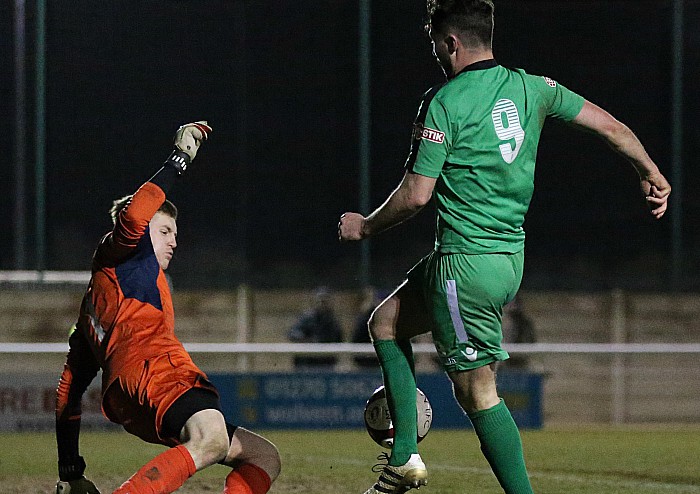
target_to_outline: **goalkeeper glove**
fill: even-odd
[[[201,143],[208,138],[208,134],[213,130],[205,121],[199,121],[183,125],[175,133],[174,144],[175,148],[165,163],[175,167],[179,175],[183,173],[195,157]]]
[[[208,135],[213,129],[208,125],[206,121],[198,121],[196,122],[183,125],[176,132],[174,140],[174,144],[177,149],[187,154],[191,162],[195,157],[201,143],[208,138]]]
[[[100,494],[100,493],[96,486],[89,480],[82,476],[81,478],[67,482],[65,481],[59,481],[56,486],[56,494]]]

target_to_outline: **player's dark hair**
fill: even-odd
[[[438,33],[444,34],[453,29],[465,46],[472,48],[483,47],[491,47],[492,42],[494,5],[492,0],[427,0],[427,18],[425,28]]]
[[[129,194],[113,201],[112,206],[109,211],[113,224],[116,224],[117,218],[119,214],[131,201],[133,194]],[[166,199],[157,212],[160,212],[176,220],[178,215],[178,211],[176,207],[173,203]]]

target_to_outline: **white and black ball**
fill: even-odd
[[[376,443],[385,448],[389,449],[393,448],[394,429],[391,418],[385,392],[384,386],[380,386],[373,393],[365,405],[364,414],[364,419],[366,428],[370,436]],[[416,389],[417,425],[417,441],[419,442],[426,436],[430,429],[432,422],[432,408],[427,397],[420,389]]]

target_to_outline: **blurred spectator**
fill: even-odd
[[[361,302],[359,315],[356,317],[353,329],[352,340],[353,343],[371,343],[368,327],[368,322],[370,317],[374,310],[381,302],[386,294],[378,291],[372,286],[364,288]],[[379,364],[375,353],[371,355],[358,355],[354,357],[355,364],[361,368],[374,368],[379,369]]]
[[[343,341],[342,332],[332,307],[329,289],[325,287],[318,287],[314,293],[314,306],[302,314],[300,318],[288,333],[288,337],[291,342],[302,343],[334,343]],[[317,369],[322,368],[331,369],[335,367],[337,360],[336,356],[317,356],[295,355],[294,360],[295,369]]]
[[[525,313],[519,295],[504,307],[502,323],[503,342],[508,343],[532,343],[536,342],[535,328],[531,320]],[[525,354],[516,354],[511,356],[508,360],[503,363],[506,368],[527,370],[530,364],[529,359]]]

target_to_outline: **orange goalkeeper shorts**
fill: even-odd
[[[178,444],[176,439],[162,435],[163,416],[176,400],[191,388],[205,388],[219,395],[214,385],[208,381],[206,374],[199,369],[184,350],[174,351],[143,361],[140,368],[132,367],[126,372],[121,372],[104,392],[102,402],[103,413],[110,421],[122,425],[126,431],[148,442],[170,446]]]

